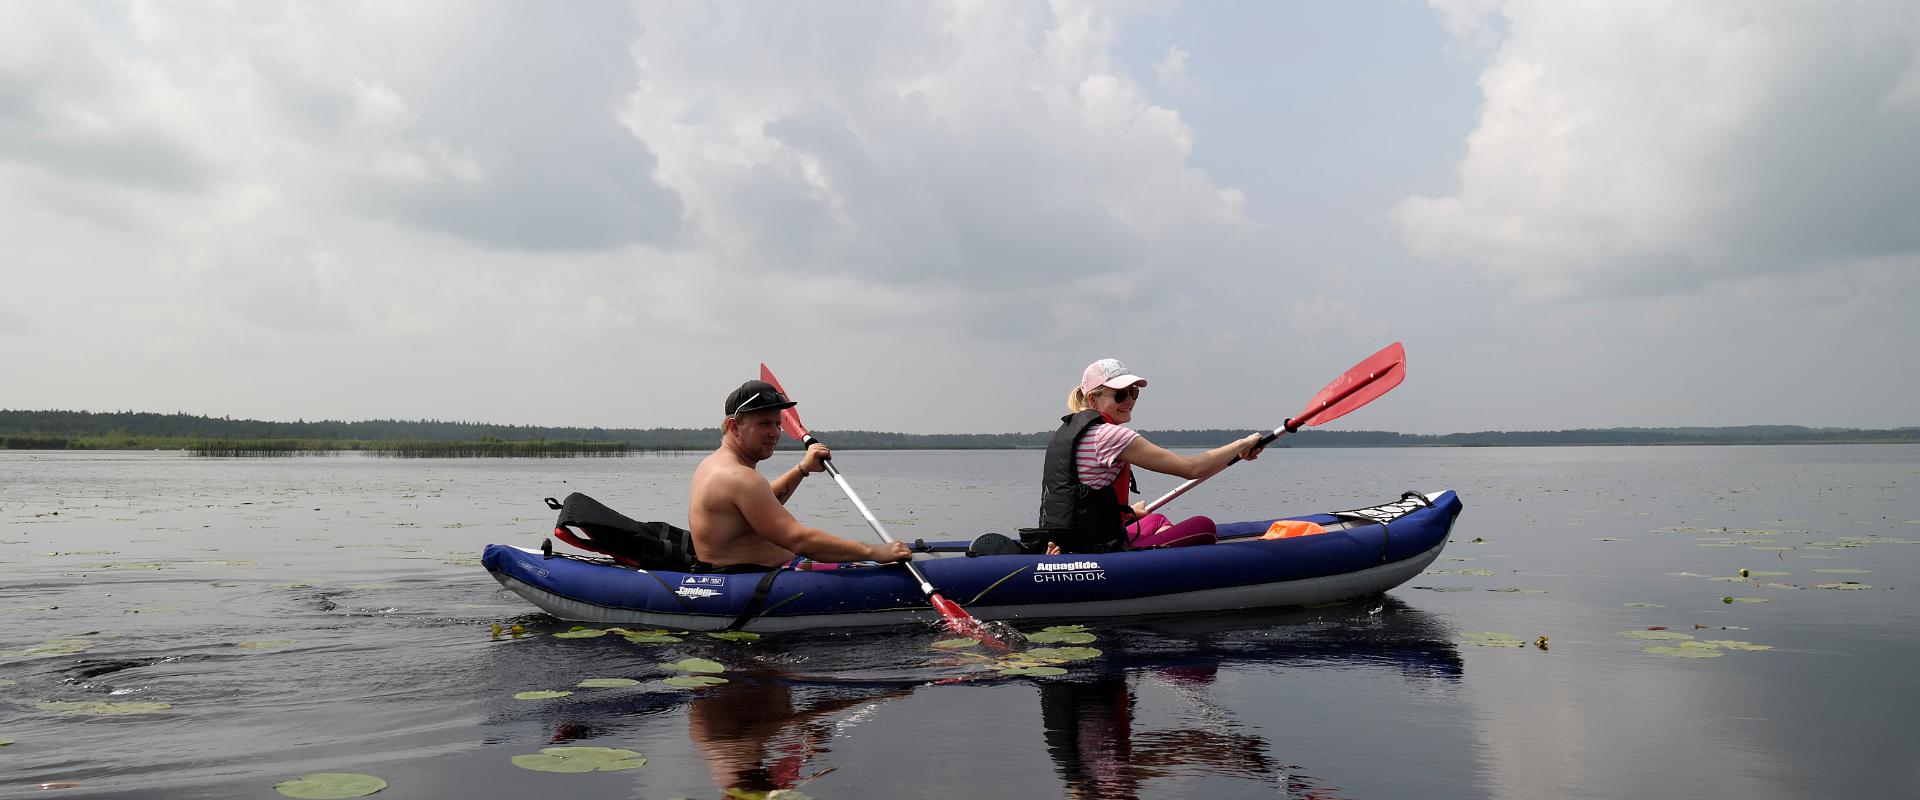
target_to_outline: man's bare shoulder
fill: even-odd
[[[726,452],[720,451],[707,456],[697,467],[692,478],[693,488],[696,493],[706,491],[736,491],[754,486],[756,482],[761,485],[766,485],[764,478],[755,470],[743,464]]]

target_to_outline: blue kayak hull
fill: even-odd
[[[1260,539],[1274,519],[1220,525],[1218,544],[1115,553],[1047,556],[916,557],[916,563],[940,592],[982,620],[1092,618],[1312,605],[1380,594],[1418,575],[1440,554],[1462,505],[1453,491],[1444,491],[1427,495],[1409,493],[1396,502],[1354,511],[1293,517],[1327,526],[1326,533],[1286,539]],[[528,548],[496,544],[485,547],[482,563],[503,586],[562,620],[696,630],[736,629],[758,631],[891,625],[939,619],[907,571],[896,566],[870,566],[820,571],[781,571],[774,576],[763,601],[755,608],[750,603],[765,574],[714,575],[636,569]]]

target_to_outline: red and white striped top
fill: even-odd
[[[1111,486],[1120,474],[1121,469],[1116,462],[1128,444],[1140,434],[1124,426],[1096,421],[1080,438],[1077,450],[1077,474],[1080,482],[1095,489]]]

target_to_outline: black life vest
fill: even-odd
[[[1112,487],[1091,488],[1078,479],[1077,453],[1080,440],[1093,424],[1103,421],[1100,412],[1088,410],[1063,417],[1061,426],[1050,440],[1045,458],[1038,527],[1020,531],[1023,546],[1030,552],[1043,552],[1048,541],[1057,543],[1065,553],[1098,553],[1125,550],[1125,508]],[[1123,474],[1116,482],[1130,477]]]

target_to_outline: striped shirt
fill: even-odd
[[[1117,462],[1125,448],[1140,434],[1122,425],[1100,422],[1096,422],[1088,428],[1079,441],[1077,451],[1077,476],[1080,482],[1095,489],[1112,486],[1122,470]]]

